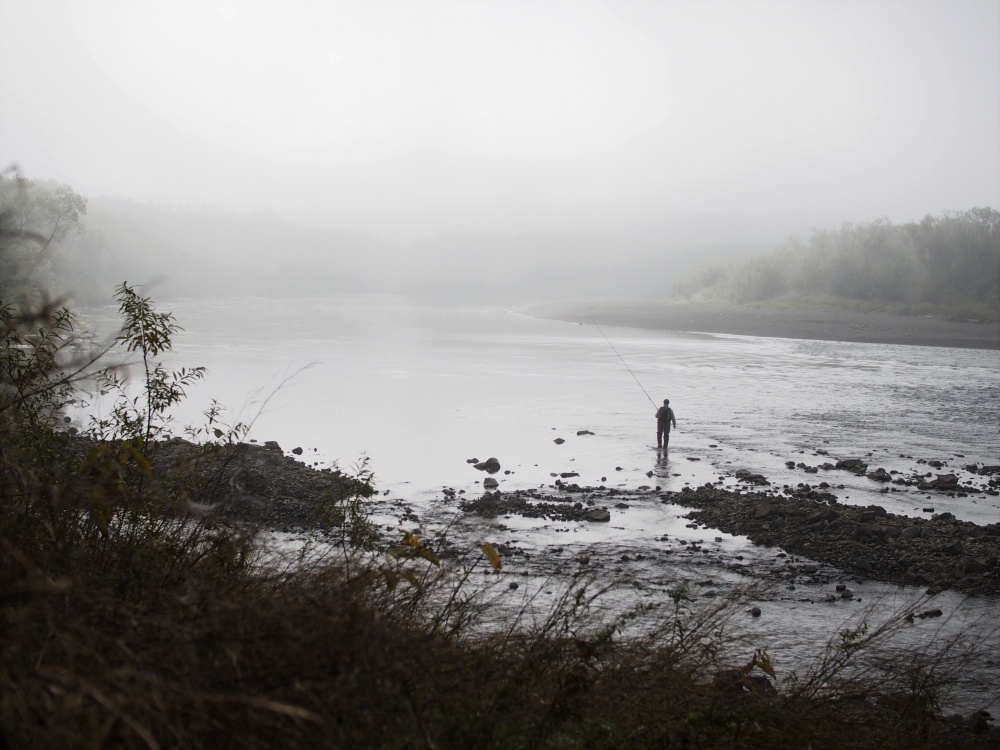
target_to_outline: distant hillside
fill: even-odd
[[[210,209],[198,210],[152,206],[119,199],[100,198],[90,201],[86,232],[66,251],[64,261],[73,267],[74,295],[78,300],[92,295],[102,300],[122,278],[138,283],[156,280],[160,296],[326,294],[375,287],[375,269],[386,267],[381,261],[391,251],[387,244],[369,235],[330,228],[316,228],[292,224],[265,210],[246,215]]]
[[[839,230],[814,229],[807,242],[793,237],[769,254],[735,261],[710,263],[693,270],[674,286],[674,295],[677,299],[735,304],[807,305],[993,319],[1000,319],[1000,213],[988,207],[925,217],[921,222],[896,225],[884,218],[863,224],[843,224]]]

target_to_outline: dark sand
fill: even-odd
[[[533,305],[521,311],[535,317],[591,324],[591,316],[599,324],[658,330],[869,343],[987,349],[1000,350],[1000,321],[947,320],[939,318],[878,313],[820,310],[781,310],[752,307],[730,307],[699,304],[601,302],[592,304],[576,303]]]

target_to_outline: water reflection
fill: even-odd
[[[657,448],[656,459],[652,472],[654,477],[660,482],[665,485],[669,480],[670,473],[669,448]]]

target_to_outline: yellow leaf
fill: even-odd
[[[131,445],[127,447],[129,455],[140,467],[149,479],[153,480],[153,472],[151,464],[141,451]]]
[[[491,565],[494,571],[499,572],[502,568],[502,561],[500,555],[492,544],[484,543],[481,548]]]
[[[774,669],[769,656],[764,650],[760,650],[757,661],[757,665],[767,674],[773,679],[777,679]]]
[[[437,555],[425,546],[421,546],[418,550],[419,556],[427,560],[436,566],[440,566],[440,560]]]
[[[387,587],[387,590],[391,592],[395,590],[398,584],[400,578],[398,574],[391,570],[383,568],[382,570],[382,574],[385,579]]]

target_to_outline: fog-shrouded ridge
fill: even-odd
[[[88,199],[61,182],[29,180],[16,175],[0,178],[0,215],[8,242],[1,259],[6,271],[0,283],[0,298],[11,299],[30,288],[38,295],[68,294],[80,302],[104,303],[120,279],[135,279],[164,297],[259,296],[323,296],[354,293],[400,294],[443,302],[522,302],[612,299],[684,299],[738,304],[779,300],[838,300],[839,306],[996,318],[1000,265],[997,212],[989,207],[926,217],[921,221],[898,225],[884,219],[813,231],[807,240],[796,236],[772,243],[699,244],[696,231],[675,226],[675,251],[612,233],[523,234],[474,232],[433,235],[410,245],[351,230],[296,224],[264,210],[251,213],[158,206],[111,198]]]
[[[313,274],[296,274],[277,261],[335,263],[345,277],[363,277],[357,256],[368,258],[380,285],[407,284],[417,272],[439,286],[491,293],[517,279],[526,292],[589,297],[607,285],[645,296],[721,248],[769,248],[793,233],[884,217],[894,222],[918,221],[928,214],[1000,205],[1000,41],[1000,8],[989,0],[934,0],[698,2],[377,3],[109,2],[0,0],[5,41],[0,50],[0,168],[15,164],[31,180],[57,179],[90,198],[95,225],[107,199],[225,214],[273,213],[271,224],[257,216],[259,233],[225,242],[177,244],[182,230],[157,229],[176,276],[187,267],[179,253],[197,255],[190,283],[209,278],[218,285],[266,277],[279,289],[312,292]],[[211,233],[212,220],[184,215],[185,223]]]
[[[293,223],[269,211],[243,212],[172,207],[111,198],[84,199],[64,184],[13,177],[0,180],[0,209],[12,216],[27,215],[44,237],[61,221],[59,236],[42,255],[28,242],[2,259],[9,269],[4,289],[30,277],[33,286],[51,294],[67,292],[79,301],[102,302],[122,277],[156,285],[160,296],[280,295],[311,296],[350,293],[394,293],[445,301],[522,301],[540,299],[580,299],[615,295],[659,298],[667,294],[682,272],[702,260],[758,246],[698,242],[696,229],[687,230],[690,253],[685,257],[663,252],[660,244],[607,233],[524,234],[475,232],[439,234],[408,244],[357,231]],[[46,208],[58,194],[72,195],[85,208],[69,222]]]

